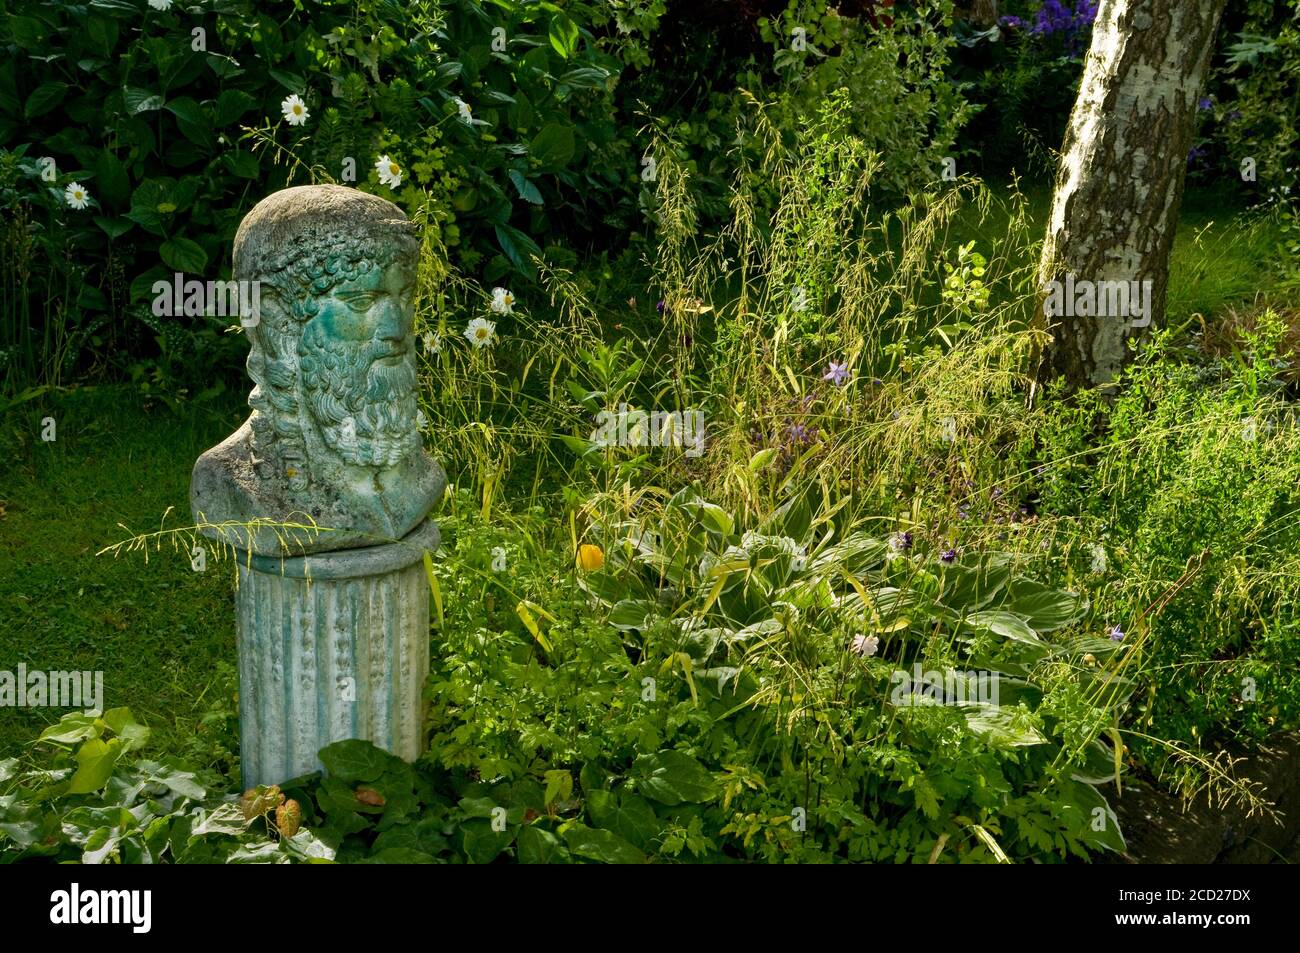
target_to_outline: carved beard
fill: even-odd
[[[299,345],[301,374],[307,403],[327,446],[341,456],[348,465],[392,467],[421,446],[418,425],[417,375],[413,349],[408,347],[398,364],[381,363],[377,360],[391,353],[392,344],[384,341],[335,343],[326,337],[319,326],[308,325]]]

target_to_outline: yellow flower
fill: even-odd
[[[604,562],[604,555],[602,550],[599,546],[591,544],[581,544],[578,549],[577,560],[579,567],[585,571],[595,571],[600,569]]]

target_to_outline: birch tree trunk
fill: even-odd
[[[1066,132],[1040,269],[1039,323],[1053,334],[1038,373],[1043,382],[1064,375],[1070,390],[1112,382],[1129,357],[1128,337],[1163,323],[1170,256],[1182,196],[1198,101],[1204,86],[1219,20],[1227,0],[1101,0],[1078,96]],[[1128,314],[1111,314],[1119,294],[1118,281],[1138,296],[1145,290],[1147,308],[1131,307]],[[1094,302],[1083,300],[1091,285]],[[1112,308],[1103,306],[1108,291]]]

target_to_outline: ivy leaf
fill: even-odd
[[[436,862],[434,857],[427,853],[407,847],[390,847],[379,851],[371,856],[359,859],[354,863],[363,864],[432,864]]]
[[[594,828],[578,823],[568,828],[564,834],[564,840],[570,851],[575,855],[603,863],[614,864],[644,864],[646,860],[644,853],[623,838],[610,831]]]
[[[529,825],[521,830],[517,839],[516,848],[519,862],[523,864],[545,864],[562,863],[568,861],[569,855],[561,841],[551,832],[534,825]]]
[[[319,757],[327,772],[332,776],[345,783],[370,782],[377,780],[384,772],[392,755],[383,751],[368,741],[350,739],[333,743],[320,750]]]
[[[83,744],[76,754],[78,768],[69,783],[68,794],[90,793],[101,789],[112,774],[113,769],[123,750],[122,742],[115,738],[107,742],[97,738],[91,738]]]
[[[462,835],[462,848],[468,860],[473,863],[480,864],[490,863],[510,845],[514,837],[514,832],[509,828],[503,831],[494,830],[491,821],[484,819],[467,820],[461,827]]]
[[[63,716],[59,722],[46,728],[39,737],[38,741],[47,741],[64,744],[72,744],[86,739],[99,737],[104,727],[96,712],[75,712]]]

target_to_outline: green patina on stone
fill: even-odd
[[[276,783],[322,768],[316,753],[332,741],[360,737],[412,761],[423,749],[421,689],[429,668],[429,589],[421,559],[439,546],[438,528],[427,517],[446,485],[443,471],[422,447],[413,328],[413,299],[419,244],[412,225],[395,205],[374,196],[335,185],[282,190],[259,203],[242,221],[233,246],[235,280],[260,282],[260,313],[240,316],[250,336],[251,416],[234,434],[202,455],[193,468],[190,505],[205,534],[239,549],[236,613],[240,674],[241,770],[245,786]]]
[[[246,368],[255,385],[250,395],[251,416],[235,433],[200,457],[193,469],[190,494],[193,516],[208,536],[263,556],[287,556],[368,546],[402,538],[422,522],[440,497],[446,482],[444,472],[422,447],[413,327],[413,299],[419,244],[413,224],[389,201],[349,188],[325,185],[290,188],[263,199],[243,220],[234,241],[234,279],[260,282],[260,312],[247,330],[251,346]],[[247,529],[222,523],[314,524],[317,532],[270,525]]]

